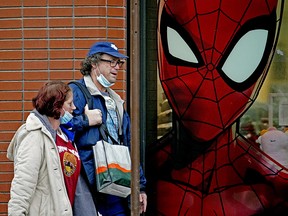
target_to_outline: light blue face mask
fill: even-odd
[[[116,83],[112,83],[107,80],[103,75],[104,74],[100,74],[100,76],[97,76],[97,80],[103,87],[107,88],[112,86]]]
[[[65,110],[64,109],[65,112],[63,116],[60,116],[60,124],[67,124],[73,117],[73,115],[69,112]]]

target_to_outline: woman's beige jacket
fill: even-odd
[[[29,215],[32,216],[72,216],[72,210],[66,190],[58,152],[54,139],[51,133],[47,128],[48,122],[40,118],[33,111],[28,117],[26,123],[19,128],[13,138],[7,150],[7,157],[14,162],[14,177],[12,181],[10,193],[11,197],[8,204],[8,215],[13,216]]]

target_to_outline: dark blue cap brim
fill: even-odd
[[[110,55],[114,57],[121,58],[129,58],[129,57],[118,52],[102,52],[109,55]]]

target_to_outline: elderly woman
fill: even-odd
[[[75,108],[73,101],[73,94],[68,85],[62,82],[47,82],[39,91],[36,97],[31,100],[35,109],[31,112],[27,118],[26,123],[19,128],[13,138],[7,150],[7,157],[14,162],[14,177],[11,184],[11,197],[8,204],[8,215],[23,215],[38,216],[42,215],[65,216],[72,216],[72,207],[76,186],[80,171],[80,161],[78,153],[71,141],[70,136],[66,135],[60,126],[61,123],[66,124],[72,118],[71,114]]]

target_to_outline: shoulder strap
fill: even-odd
[[[67,84],[73,84],[77,85],[84,95],[85,98],[88,105],[88,108],[91,109],[93,108],[93,102],[92,97],[90,93],[86,87],[81,83],[76,81],[72,81]]]
[[[118,141],[115,140],[114,137],[111,136],[106,125],[102,123],[99,128],[100,133],[104,141],[105,140],[107,142],[108,142],[108,138],[109,136],[111,140],[113,143],[111,144],[115,144],[119,145]]]

